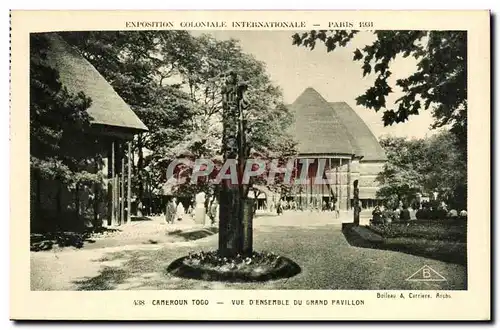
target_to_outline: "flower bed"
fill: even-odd
[[[191,253],[187,256],[177,259],[167,268],[167,272],[175,276],[186,278],[197,279],[212,281],[230,281],[234,282],[257,281],[265,281],[274,279],[291,277],[301,272],[300,266],[288,258],[271,253],[261,253],[255,252],[250,256],[247,257],[239,255],[233,258],[222,257],[216,251],[202,252],[196,253]]]

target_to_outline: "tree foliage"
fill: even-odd
[[[357,104],[376,111],[383,110],[383,119],[385,126],[406,121],[411,116],[430,109],[434,118],[434,128],[448,126],[455,135],[462,154],[465,158],[467,145],[467,33],[463,31],[374,31],[375,39],[373,43],[353,51],[353,61],[361,61],[363,77],[371,74],[375,77],[374,84],[357,98]],[[338,47],[347,47],[352,40],[360,31],[331,31],[321,30],[306,32],[293,35],[293,44],[314,49],[317,42],[324,43],[328,52],[333,51]],[[417,66],[416,71],[407,77],[397,79],[394,86],[390,85],[388,79],[392,74],[391,64],[398,56],[407,57],[412,56],[417,60]],[[388,95],[394,92],[396,86],[404,93],[396,102],[396,108],[388,108],[386,102]]]
[[[133,145],[133,152],[138,154],[137,166],[134,166],[133,184],[140,200],[143,198],[145,180],[157,190],[166,179],[162,160],[174,147],[180,144],[191,129],[191,121],[195,113],[192,102],[180,83],[174,80],[184,66],[191,64],[194,47],[190,47],[194,39],[185,31],[92,31],[90,32],[69,32],[62,34],[66,40],[77,47],[80,52],[106,79],[145,124],[150,131],[137,135]]]
[[[134,152],[139,156],[134,169],[135,187],[140,199],[144,189],[143,185],[146,178],[158,191],[167,182],[166,170],[171,161],[177,158],[207,158],[221,161],[222,119],[222,106],[221,91],[224,75],[231,69],[249,84],[248,96],[251,106],[244,114],[247,124],[248,155],[270,157],[289,150],[291,138],[285,136],[285,127],[291,120],[288,111],[281,102],[281,91],[271,81],[262,62],[243,52],[237,40],[218,40],[209,35],[192,36],[188,31],[123,31],[119,32],[101,31],[86,32],[70,32],[63,34],[66,40],[77,47],[83,56],[93,64],[97,69],[112,85],[117,92],[131,107],[148,128],[149,132],[139,135],[134,142]],[[183,191],[193,192],[197,190],[214,191],[208,184],[184,185]]]
[[[89,134],[90,118],[86,110],[91,104],[91,100],[81,92],[77,94],[70,93],[60,81],[58,71],[48,65],[47,56],[48,42],[44,35],[34,33],[30,38],[30,165],[31,169],[38,179],[56,180],[71,187],[83,183],[99,182],[101,178],[94,170],[94,165],[99,149],[95,136]]]
[[[442,132],[431,137],[423,139],[411,139],[396,137],[384,137],[380,142],[386,152],[388,160],[377,180],[382,184],[377,196],[387,200],[404,200],[409,203],[414,199],[417,193],[423,193],[431,196],[433,192],[438,192],[440,199],[444,200],[454,207],[461,208],[466,208],[467,167],[460,155],[460,151],[457,147],[456,138],[451,132]]]

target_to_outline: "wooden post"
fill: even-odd
[[[331,195],[330,179],[331,173],[330,174],[331,166],[331,158],[327,158],[327,160],[325,172],[325,176],[327,188],[328,198],[328,208],[330,207]]]
[[[335,203],[336,207],[340,208],[339,191],[339,167],[338,162],[336,162],[335,167]]]
[[[118,174],[119,168],[117,164],[119,160],[118,156],[119,144],[117,141],[115,141],[114,156],[113,166],[114,174],[113,182],[114,186],[114,225],[118,225],[119,223],[119,179]]]
[[[111,146],[111,160],[110,164],[111,176],[110,180],[111,184],[109,186],[111,201],[110,219],[108,219],[108,224],[113,225],[117,224],[116,223],[116,216],[115,207],[116,209],[115,200],[116,193],[115,188],[116,185],[115,180],[115,142],[113,139]]]
[[[353,193],[354,221],[354,225],[359,226],[360,220],[360,216],[359,199],[359,195],[358,180],[354,180],[353,185]]]
[[[351,174],[351,165],[352,159],[348,160],[348,168],[347,185],[347,208],[349,211],[351,207],[350,202],[350,196]]]
[[[132,165],[131,158],[132,154],[131,149],[132,142],[130,140],[128,143],[128,158],[127,156],[128,163],[127,170],[128,168],[127,179],[127,211],[126,222],[130,224],[131,218],[131,169]]]
[[[219,255],[231,257],[241,253],[243,249],[240,207],[241,198],[239,186],[232,184],[231,179],[223,179],[221,183],[220,196],[219,229]],[[239,126],[238,119],[239,112],[237,84],[238,80],[236,73],[231,72],[224,85],[222,93],[223,101],[223,126],[222,151],[224,161],[231,160],[235,160],[239,157],[238,150],[238,130]]]
[[[99,224],[99,214],[98,216],[99,211],[98,209],[99,205],[98,200],[99,202],[99,191],[100,189],[99,184],[95,183],[92,186],[94,198],[93,201],[93,217],[92,224],[93,228],[98,228],[102,227],[102,219]],[[94,158],[94,169],[98,174],[99,170],[98,162],[97,158]]]
[[[343,173],[342,164],[342,158],[340,158],[339,161],[339,170],[340,174],[339,179],[339,187],[340,185],[339,192],[339,209],[340,209],[342,201],[342,177]]]
[[[125,153],[122,143],[122,148],[120,149],[121,165],[121,170],[120,179],[121,183],[120,188],[121,186],[120,199],[120,224],[126,223],[125,222],[124,216],[125,202]]]
[[[325,187],[324,181],[326,180],[327,164],[328,158],[325,158],[325,166],[323,170],[322,177],[321,191],[321,204],[323,207],[323,203],[325,192]]]

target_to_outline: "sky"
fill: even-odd
[[[415,138],[425,137],[434,134],[429,128],[433,121],[429,111],[423,111],[417,116],[412,116],[408,122],[397,124],[385,128],[382,121],[382,111],[377,113],[373,110],[362,107],[356,105],[356,97],[363,94],[366,89],[372,85],[375,76],[362,77],[361,62],[352,60],[354,50],[359,47],[363,47],[374,40],[373,34],[368,32],[359,32],[347,47],[334,49],[335,51],[328,53],[325,46],[318,43],[314,50],[293,45],[291,37],[296,31],[229,31],[209,31],[216,38],[222,40],[232,38],[239,40],[244,52],[252,54],[256,59],[265,63],[268,73],[275,84],[281,87],[285,103],[290,104],[308,87],[314,88],[329,102],[345,101],[357,112],[370,128],[377,138],[387,135]],[[388,97],[387,107],[392,107],[396,99],[401,96],[394,84],[396,79],[406,77],[416,70],[416,61],[412,58],[397,58],[391,64],[391,70],[393,74],[389,82],[395,92]],[[200,34],[193,31],[192,34]]]

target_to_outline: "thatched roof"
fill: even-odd
[[[291,126],[291,131],[295,138],[298,144],[297,146],[299,154],[353,154],[353,149],[346,129],[335,115],[329,104],[318,92],[311,88],[307,88],[296,100],[293,104],[289,107],[294,116],[294,122]]]
[[[381,161],[387,159],[385,152],[370,129],[357,113],[345,102],[331,102],[329,103],[336,115],[341,121],[348,131],[351,138],[350,140],[356,156],[363,156],[362,161]]]
[[[56,33],[44,33],[50,45],[47,55],[48,63],[59,72],[61,82],[72,93],[84,92],[84,94],[92,99],[92,103],[87,111],[91,117],[92,124],[109,126],[129,129],[133,131],[148,131],[147,127],[116,92],[113,88],[96,69],[96,68],[67,43]]]
[[[295,137],[298,143],[298,152],[303,155],[312,154],[347,154],[362,157],[362,161],[381,161],[386,160],[385,153],[378,141],[369,128],[365,123],[347,103],[343,102],[327,102],[317,91],[312,88],[307,88],[296,100],[293,104],[288,106],[295,118],[291,128],[292,133]]]

